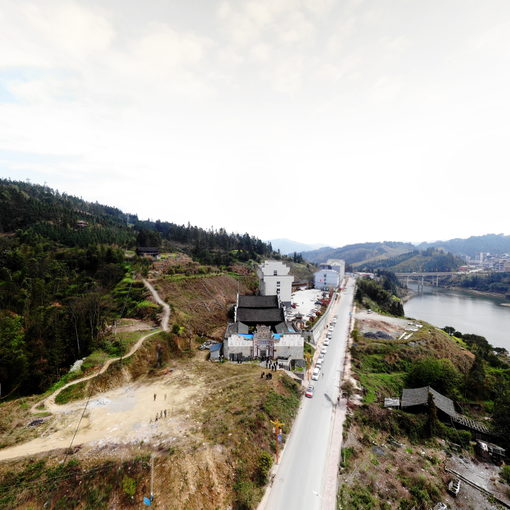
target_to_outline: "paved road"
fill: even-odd
[[[339,301],[333,308],[331,316],[338,315],[337,323],[323,365],[323,369],[319,380],[314,382],[315,390],[313,399],[305,398],[296,419],[277,472],[272,485],[261,504],[262,510],[281,510],[287,508],[295,510],[323,510],[336,508],[334,498],[330,496],[325,501],[324,492],[326,483],[328,458],[331,453],[331,435],[339,390],[339,384],[343,363],[352,305],[354,281],[350,279]],[[334,447],[339,448],[341,443],[339,440],[333,442]]]

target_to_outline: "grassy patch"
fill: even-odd
[[[365,393],[363,401],[365,403],[372,403],[376,401],[379,401],[385,397],[394,396],[400,396],[403,386],[406,373],[358,373],[359,379],[364,389]]]
[[[86,392],[87,382],[82,382],[70,386],[62,390],[55,398],[55,403],[61,405],[65,404],[73,400],[78,400],[82,399],[86,397]]]

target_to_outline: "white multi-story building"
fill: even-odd
[[[279,297],[281,303],[289,306],[291,302],[292,284],[294,277],[289,274],[290,268],[280,261],[272,260],[267,260],[257,267],[257,275],[259,279],[259,284],[260,294],[263,296],[268,296],[275,295]]]
[[[339,273],[335,270],[329,269],[321,269],[314,273],[314,287],[317,289],[326,290],[330,290],[335,289],[339,286],[341,281]]]
[[[329,259],[327,262],[331,269],[337,271],[339,274],[339,276],[340,284],[344,278],[345,274],[345,261],[340,259]]]

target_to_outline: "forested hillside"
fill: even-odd
[[[361,243],[349,245],[339,248],[321,248],[317,250],[309,251],[301,253],[306,260],[315,263],[320,263],[325,262],[330,258],[345,260],[346,264],[354,264],[360,262],[376,259],[396,256],[411,251],[416,248],[411,243],[393,242],[374,242],[370,243]]]
[[[159,246],[183,251],[203,263],[216,264],[222,268],[238,261],[259,260],[261,256],[271,254],[271,246],[249,235],[230,234],[223,230],[206,230],[189,225],[183,226],[167,222],[142,221],[113,207],[90,203],[78,198],[62,194],[47,187],[21,182],[0,180],[0,379],[2,396],[43,391],[67,371],[71,363],[98,348],[111,353],[120,353],[120,346],[108,335],[106,325],[119,317],[151,317],[155,308],[145,301],[146,293],[142,283],[133,279],[135,274],[144,270],[145,261],[134,256],[132,250],[137,246]]]
[[[419,271],[434,272],[444,272],[455,271],[466,262],[464,260],[449,253],[431,248],[423,251],[416,250],[394,257],[366,262],[356,266],[356,270],[367,271],[374,271],[382,269],[395,272],[415,272]]]

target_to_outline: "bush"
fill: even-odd
[[[260,454],[258,459],[257,468],[257,481],[260,486],[264,486],[268,481],[269,477],[269,473],[273,463],[273,459],[271,454],[263,449]]]
[[[133,498],[136,492],[136,481],[128,476],[124,476],[122,482],[122,488],[125,494]]]
[[[439,359],[428,358],[418,361],[413,364],[411,369],[407,376],[406,382],[408,386],[414,388],[426,386],[430,386],[437,391],[448,396],[453,396],[458,392],[462,382],[462,377],[450,360],[444,359]]]
[[[234,509],[242,510],[251,510],[256,508],[259,498],[259,493],[253,482],[248,480],[244,480],[239,482],[235,484],[234,488],[236,496]]]
[[[510,484],[510,465],[504,465],[501,469],[500,474],[501,478],[508,484]]]

